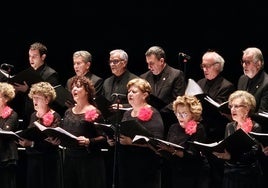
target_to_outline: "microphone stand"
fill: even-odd
[[[179,52],[179,62],[182,61],[181,64],[183,64],[183,68],[184,70],[183,71],[185,75],[185,78],[187,78],[187,64],[190,59],[190,56],[188,56],[185,54],[180,54]]]
[[[119,151],[119,147],[118,149],[120,142],[120,129],[119,118],[120,112],[119,108],[120,100],[119,95],[116,95],[116,110],[115,127],[115,141],[114,152],[113,169],[113,177],[112,188],[116,188],[118,184],[118,165],[119,161],[118,157]]]

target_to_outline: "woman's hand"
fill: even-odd
[[[83,146],[88,147],[90,143],[90,139],[83,136],[79,136],[78,138],[78,142],[80,146]]]
[[[46,141],[54,145],[60,145],[61,142],[59,138],[49,137],[45,139]]]
[[[226,160],[230,160],[231,158],[231,156],[229,152],[225,149],[223,153],[219,152],[213,152],[212,154],[216,156],[217,158]]]
[[[132,145],[132,139],[131,138],[124,135],[120,135],[120,144],[125,145]]]
[[[25,139],[19,139],[19,140],[18,144],[22,146],[23,147],[33,147],[34,145],[34,141],[32,141]]]

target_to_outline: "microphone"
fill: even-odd
[[[192,59],[190,58],[192,57],[182,52],[179,52],[179,56],[180,56],[185,59],[188,60]]]
[[[112,98],[113,96],[120,97],[118,96],[122,97],[126,97],[126,95],[124,94],[116,93],[112,93],[111,96]]]
[[[14,65],[9,64],[5,63],[3,63],[2,65],[1,63],[1,68],[5,67],[10,68],[14,68]]]

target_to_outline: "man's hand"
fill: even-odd
[[[28,84],[24,81],[23,84],[15,83],[13,85],[15,89],[16,92],[20,92],[18,91],[25,93],[29,88]]]

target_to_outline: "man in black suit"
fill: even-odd
[[[105,79],[103,84],[102,91],[102,96],[106,98],[111,104],[110,108],[117,109],[117,107],[123,108],[124,107],[130,107],[127,97],[128,90],[127,89],[127,84],[131,79],[139,77],[138,76],[130,72],[127,67],[128,61],[128,54],[124,50],[120,49],[116,49],[109,52],[109,64],[112,74],[111,76]],[[108,181],[107,184],[109,185],[108,187],[114,183],[112,177],[117,178],[117,175],[113,174],[115,170],[113,165],[118,166],[114,164],[115,160],[118,160],[118,158],[115,159],[114,156],[115,152],[113,147],[108,147],[108,151],[106,155],[106,164]],[[108,114],[108,118],[105,114],[103,114],[107,121],[114,124],[120,122],[122,118],[124,111],[122,110],[119,111],[115,110],[114,113]]]
[[[263,111],[268,112],[268,76],[266,72],[264,70],[264,59],[262,53],[260,49],[253,47],[252,47],[245,49],[243,52],[242,63],[244,75],[241,76],[238,81],[238,86],[236,87],[240,90],[245,90],[254,95],[254,96],[256,100],[256,112],[260,112]]]
[[[90,70],[92,63],[92,56],[89,52],[84,50],[80,50],[73,53],[73,67],[75,72],[77,76],[85,76],[87,77],[93,82],[96,93],[96,96],[101,94],[103,79],[100,77],[92,73]],[[70,92],[71,90],[71,83],[74,76],[67,80],[66,87]]]
[[[43,44],[38,42],[34,42],[36,43],[31,44],[29,50],[29,60],[30,66],[27,70],[32,73],[34,73],[40,76],[43,81],[49,82],[52,86],[56,86],[60,84],[59,77],[58,73],[52,68],[45,63],[45,61],[47,54],[47,47]],[[28,93],[31,86],[27,81],[21,79],[21,83],[13,83],[14,86],[17,93],[18,92],[22,96],[24,103],[24,107],[21,112],[20,110],[18,115],[21,115],[23,120],[23,127],[20,128],[26,128],[29,124],[30,117],[31,115],[34,111],[32,100],[28,97]],[[55,108],[52,109],[56,110],[59,114],[60,107],[59,106],[55,104]],[[15,107],[19,103],[14,103]],[[54,109],[58,107],[59,107],[59,109]]]
[[[175,99],[179,96],[183,96],[186,88],[185,76],[183,72],[170,66],[166,62],[166,56],[165,52],[161,47],[157,46],[152,46],[147,50],[145,54],[147,64],[149,70],[141,75],[140,77],[148,81],[152,88],[152,94],[161,100],[167,105],[160,109],[158,109],[162,115],[165,127],[165,137],[169,127],[172,123],[178,122],[172,110],[172,104]]]
[[[109,63],[110,68],[113,75],[112,75],[104,80],[102,91],[102,95],[111,102],[113,107],[116,108],[117,104],[117,97],[118,99],[119,97],[120,101],[119,107],[129,107],[127,96],[128,91],[127,90],[127,83],[132,79],[138,77],[138,76],[130,72],[127,67],[128,61],[128,55],[124,50],[120,49],[115,49],[110,52]],[[123,94],[118,96],[116,94]]]
[[[223,70],[225,62],[224,58],[218,53],[214,51],[208,51],[203,54],[202,58],[202,62],[200,66],[204,73],[204,77],[197,82],[203,91],[205,95],[207,95],[220,104],[228,100],[230,94],[235,91],[235,86],[229,81],[223,77],[221,73]],[[217,109],[210,108],[209,104],[205,100],[201,99],[202,104],[203,108],[202,115],[203,120],[202,121],[205,127],[206,132],[207,136],[207,142],[211,143],[219,141],[224,139],[225,128],[227,123],[230,121],[227,114],[224,115]],[[224,163],[220,160],[212,156],[207,156],[210,165],[211,171],[211,187],[216,187],[220,186],[222,182],[223,172]]]
[[[204,76],[205,77],[197,81],[198,85],[200,86],[204,93],[220,104],[228,100],[229,95],[236,90],[234,84],[229,81],[225,78],[221,74],[223,70],[225,62],[224,58],[218,53],[214,51],[208,51],[203,54],[202,58],[202,62],[200,66],[203,71]],[[225,126],[229,121],[226,116],[222,115],[216,110],[206,109],[206,105],[202,101],[203,109],[202,115],[204,126],[205,124],[208,140],[208,142],[214,142],[219,141],[224,138]]]

